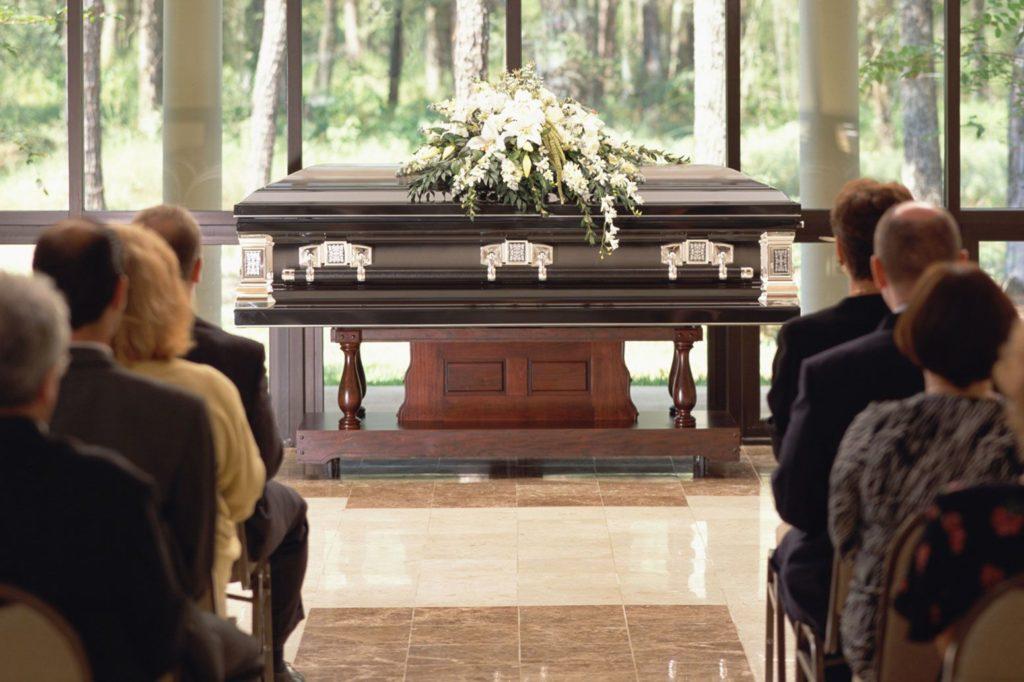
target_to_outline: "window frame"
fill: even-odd
[[[1010,241],[1024,238],[1024,209],[961,209],[960,115],[961,60],[948,57],[961,54],[961,3],[944,2],[944,41],[947,57],[944,61],[944,202],[961,226],[965,248],[977,260],[981,241]],[[0,211],[0,244],[32,244],[45,227],[63,218],[84,216],[107,221],[126,221],[132,211],[84,211],[83,26],[83,0],[67,0],[67,104],[69,203],[67,211]],[[745,440],[766,440],[767,428],[759,413],[760,396],[758,335],[743,326],[709,329],[709,409],[729,409],[740,424]],[[304,368],[302,381],[273,382],[272,390],[279,413],[293,415],[281,421],[286,434],[293,432],[300,414],[324,409],[315,389],[317,369],[322,376],[322,341],[316,341],[317,334],[304,334],[302,330],[271,330],[270,357],[273,364],[295,369],[292,358],[296,353],[314,366]],[[302,0],[286,0],[286,86],[287,168],[289,173],[302,169]],[[741,0],[723,0],[726,11],[726,104],[727,166],[741,170]],[[232,211],[197,211],[205,245],[237,244]],[[506,0],[506,61],[509,69],[522,66],[522,0]],[[804,228],[797,238],[801,242],[814,242],[830,233],[827,210],[803,209]]]

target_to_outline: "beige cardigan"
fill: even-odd
[[[212,367],[180,359],[168,361],[146,361],[127,365],[130,369],[153,379],[171,384],[195,394],[202,398],[206,404],[210,420],[216,458],[217,513],[215,541],[214,574],[217,610],[223,614],[224,599],[223,594],[229,579],[232,564],[240,555],[241,548],[237,537],[236,524],[245,520],[252,514],[257,501],[261,496],[265,481],[265,469],[249,426],[240,396],[234,384],[224,375]]]

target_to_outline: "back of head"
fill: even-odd
[[[198,223],[188,210],[179,206],[165,204],[147,208],[135,215],[132,222],[153,231],[162,237],[172,249],[177,259],[181,276],[186,281],[190,280],[196,264],[200,258],[201,235]]]
[[[874,236],[878,222],[886,211],[895,205],[912,200],[912,195],[905,186],[894,182],[882,183],[870,178],[860,178],[846,182],[837,196],[830,214],[832,230],[838,242],[851,276],[854,280],[871,280],[870,259],[874,251]]]
[[[47,277],[37,275],[30,277],[0,273],[0,409],[18,408],[32,403],[50,372],[65,362],[70,333],[68,322],[68,308],[62,296]]]
[[[874,251],[884,268],[887,279],[896,287],[912,287],[930,265],[936,263],[956,261],[960,257],[962,246],[959,229],[953,216],[945,209],[923,202],[904,202],[888,209],[879,221],[875,234]]]
[[[190,346],[193,317],[188,294],[179,275],[178,263],[169,246],[157,234],[135,225],[117,225],[113,227],[124,248],[126,273],[129,280],[127,303],[123,319],[111,345],[117,358],[128,363],[149,360],[168,360],[184,354]]]
[[[119,281],[124,272],[120,243],[109,228],[100,223],[84,219],[67,219],[59,222],[44,232],[37,243],[33,258],[33,269],[49,276],[65,296],[70,310],[70,320],[73,330],[97,321],[101,317],[113,298]]]
[[[1007,340],[1018,318],[1014,305],[993,280],[975,265],[964,263],[938,263],[930,267],[920,279],[908,307],[897,324],[894,338],[901,351],[919,366],[940,376],[956,386],[963,388],[990,378],[1001,348]]]

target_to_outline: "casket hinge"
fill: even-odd
[[[661,257],[661,263],[668,266],[668,280],[673,281],[678,280],[678,267],[685,265],[713,265],[718,267],[718,278],[723,281],[728,279],[728,265],[734,262],[734,248],[731,244],[716,242],[705,239],[694,239],[681,242],[662,245],[660,249]]]
[[[373,263],[373,249],[369,246],[351,243],[346,241],[326,241],[319,244],[312,244],[299,247],[299,263],[305,270],[306,284],[315,282],[317,268],[356,268],[356,281],[363,283],[366,279],[366,268]],[[282,278],[288,281],[294,281],[295,273],[291,271],[282,273]]]
[[[486,266],[486,273],[487,281],[494,282],[497,277],[497,268],[504,266],[529,266],[536,267],[538,280],[542,282],[547,280],[548,274],[547,268],[554,263],[554,248],[549,245],[530,242],[526,240],[507,240],[501,243],[496,243],[483,246],[480,250],[480,264]]]

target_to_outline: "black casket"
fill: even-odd
[[[727,168],[695,165],[648,168],[640,190],[645,202],[640,216],[619,216],[621,247],[602,260],[596,247],[586,244],[575,207],[552,204],[550,215],[521,214],[503,206],[485,206],[472,221],[453,203],[411,203],[394,167],[323,165],[304,169],[253,193],[234,208],[243,257],[236,321],[240,326],[308,325],[370,327],[453,326],[510,326],[735,324],[780,322],[798,313],[791,244],[800,223],[800,207],[779,191]]]

